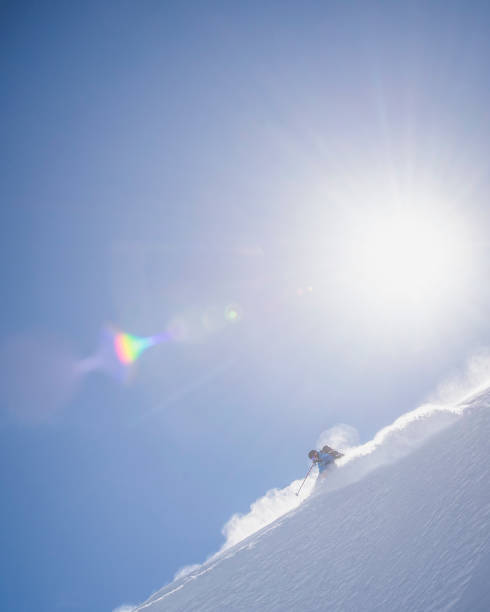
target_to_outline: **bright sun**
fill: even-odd
[[[366,234],[361,245],[362,266],[364,279],[375,291],[389,295],[419,299],[450,272],[452,251],[449,237],[441,226],[435,226],[425,219],[400,214],[379,220],[376,224],[366,228]]]
[[[419,211],[414,212],[396,211],[385,212],[377,217],[371,215],[358,229],[350,250],[351,272],[362,293],[365,300],[385,306],[401,303],[424,306],[433,305],[457,285],[459,272],[464,256],[461,246],[461,231],[449,216],[440,218]]]

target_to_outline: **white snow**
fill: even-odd
[[[252,506],[249,515],[234,517],[228,525],[228,545],[202,565],[193,567],[133,610],[147,612],[174,611],[317,611],[329,609],[337,611],[407,611],[452,610],[456,612],[490,610],[490,473],[488,459],[490,432],[490,390],[485,390],[460,400],[457,404],[427,405],[403,416],[376,435],[372,441],[350,450],[323,482],[316,485],[299,506],[294,492],[301,479],[280,491],[270,492]]]

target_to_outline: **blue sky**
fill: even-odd
[[[0,5],[1,128],[2,276],[0,451],[1,607],[22,610],[111,610],[121,603],[141,601],[185,564],[200,562],[222,545],[222,524],[273,486],[282,487],[307,470],[307,453],[323,430],[342,422],[357,428],[362,441],[428,396],[440,379],[458,369],[473,352],[488,343],[488,290],[489,12],[485,2],[246,2],[191,2],[180,5],[147,1],[73,4],[4,2]],[[178,328],[176,340],[148,349],[137,363],[130,384],[124,385],[99,370],[75,381],[76,364],[93,354],[108,322],[141,337]],[[226,320],[226,309],[232,305],[241,313],[238,321]],[[395,214],[403,222],[383,224]]]

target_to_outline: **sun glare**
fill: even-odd
[[[410,298],[415,300],[422,299],[427,292],[434,288],[450,274],[452,253],[450,239],[442,227],[431,224],[427,219],[401,215],[397,215],[382,220],[368,228],[360,249],[362,272],[365,281],[376,293]]]
[[[459,271],[464,258],[461,230],[449,216],[438,218],[419,211],[410,212],[398,211],[382,214],[374,219],[372,214],[359,231],[352,245],[350,256],[353,268],[350,272],[361,290],[365,300],[376,303],[385,309],[394,305],[406,304],[412,306],[428,307],[447,295],[449,290],[456,288],[461,278]]]

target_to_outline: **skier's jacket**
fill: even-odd
[[[320,475],[328,466],[329,465],[335,461],[335,457],[332,454],[325,452],[323,450],[318,452],[318,458],[317,463]]]
[[[343,454],[325,445],[322,450],[318,452],[318,456],[317,465],[318,463],[319,474],[322,474],[329,465],[335,462],[335,460],[343,456]]]

